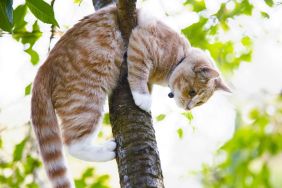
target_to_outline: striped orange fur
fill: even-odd
[[[93,143],[96,136],[103,111],[103,106],[106,98],[116,86],[120,71],[123,55],[126,50],[118,27],[116,6],[109,6],[83,19],[66,33],[53,48],[44,64],[40,68],[33,84],[32,101],[32,122],[46,170],[54,188],[66,188],[75,187],[69,174],[63,152],[63,142],[67,147],[71,155],[81,159],[91,161],[105,161],[113,159],[115,155],[114,151],[116,146],[114,141],[109,141],[100,146]],[[192,48],[186,39],[158,20],[145,20],[139,11],[138,16],[138,26],[134,29],[130,38],[128,50],[128,79],[135,103],[141,108],[148,111],[151,103],[150,94],[150,88],[152,84],[169,85],[178,104],[187,109],[197,106],[199,102],[205,102],[212,94],[215,89],[222,89],[227,90],[207,55],[199,49]],[[196,94],[192,98],[188,93],[195,89]],[[60,121],[59,126],[57,115]],[[183,62],[179,63],[184,58]]]

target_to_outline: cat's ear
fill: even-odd
[[[221,80],[223,79],[218,78],[216,79],[215,80],[215,84],[216,90],[220,90],[225,91],[231,93],[232,93],[231,89]]]
[[[206,65],[195,65],[195,67],[193,69],[194,73],[203,81],[208,81],[213,78],[219,77],[219,73],[214,69]]]

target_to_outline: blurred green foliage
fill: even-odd
[[[39,188],[43,185],[39,184],[43,182],[39,172],[44,168],[39,157],[37,150],[36,142],[31,135],[31,130],[26,135],[20,142],[15,145],[12,145],[7,141],[4,142],[0,136],[0,188],[18,188],[22,187],[29,188]],[[75,179],[76,188],[109,188],[109,183],[110,175],[100,175],[96,173],[94,168],[86,168],[82,173],[81,177]],[[4,148],[5,147],[13,147],[13,151],[11,156]]]
[[[75,184],[76,188],[111,188],[108,186],[108,182],[110,177],[109,175],[105,175],[97,176],[99,175],[95,174],[95,170],[92,168],[87,168],[82,174],[80,178],[79,179],[75,179]]]
[[[158,114],[160,115],[156,116],[156,121],[159,121],[157,122],[162,121],[165,119],[166,115],[164,114]]]
[[[181,140],[183,138],[184,134],[183,129],[182,128],[178,128],[177,131],[178,136]]]
[[[262,106],[253,108],[249,113],[249,116],[247,120],[243,120],[239,113],[238,115],[237,128],[233,137],[219,149],[219,156],[224,155],[224,160],[213,166],[204,165],[203,170],[203,181],[205,186],[209,188],[263,188],[282,187],[282,182],[275,179],[271,181],[272,177],[277,177],[282,176],[273,173],[270,163],[277,155],[282,153],[282,96],[280,96],[273,101],[269,102]]]
[[[280,177],[282,174],[274,175],[269,162],[276,156],[282,152],[282,102],[281,96],[270,104],[266,104],[262,107],[256,107],[250,111],[248,122],[243,121],[241,111],[238,111],[237,126],[234,136],[219,150],[219,154],[216,159],[221,161],[212,166],[204,165],[202,170],[203,180],[203,184],[208,188],[259,188],[282,187],[282,182],[272,177]],[[192,46],[208,50],[223,73],[231,73],[239,67],[242,62],[247,62],[251,61],[252,51],[252,37],[242,33],[240,42],[243,47],[240,51],[235,48],[237,41],[233,41],[232,39],[222,40],[221,37],[224,33],[228,33],[232,28],[229,23],[242,16],[251,16],[256,7],[251,0],[230,0],[222,3],[218,10],[211,15],[206,9],[204,0],[193,1],[187,0],[184,4],[197,13],[199,18],[197,22],[182,30],[183,34],[188,38]],[[267,6],[272,7],[275,3],[271,0],[264,0]],[[265,12],[260,12],[263,18],[271,17]],[[270,108],[274,112],[268,112]]]
[[[24,139],[14,146],[13,152],[13,156],[8,156],[8,154],[2,149],[6,143],[3,143],[3,141],[0,137],[0,175],[0,187],[5,188],[17,188],[21,187],[34,188],[38,188],[40,187],[38,183],[37,174],[37,169],[41,168],[41,163],[33,149],[31,140],[29,134],[24,138]]]
[[[231,40],[233,39],[223,41],[220,37],[221,31],[228,32],[230,29],[230,20],[235,19],[239,16],[251,16],[253,11],[254,6],[247,0],[232,0],[222,3],[220,7],[216,13],[211,14],[206,10],[205,1],[201,0],[195,1],[187,0],[184,5],[192,7],[193,11],[197,12],[199,17],[198,21],[195,23],[182,30],[182,32],[189,40],[192,46],[197,47],[208,50],[222,72],[226,73],[230,73],[239,67],[241,62],[247,62],[251,61],[252,49],[252,41],[250,36],[242,34],[241,38],[241,42],[244,47],[243,50],[235,50],[236,41]],[[233,3],[233,6],[229,6],[232,8],[227,8],[229,3]]]

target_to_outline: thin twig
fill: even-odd
[[[55,26],[53,23],[51,26],[51,33],[50,37],[49,42],[48,52],[50,52],[51,44],[52,40],[54,37],[56,30],[55,31]],[[51,2],[51,6],[53,9],[55,1],[56,0],[52,0]]]

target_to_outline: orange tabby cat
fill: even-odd
[[[34,81],[32,97],[32,119],[34,130],[36,134],[47,173],[54,187],[59,188],[65,188],[74,187],[73,181],[68,174],[65,160],[63,156],[62,143],[65,143],[70,154],[83,160],[92,161],[107,161],[115,158],[116,143],[112,140],[98,146],[93,143],[97,134],[100,120],[102,115],[104,102],[106,98],[116,86],[121,66],[123,55],[126,50],[118,27],[116,6],[109,6],[83,19],[65,34],[54,47],[46,61],[40,68]],[[221,80],[218,73],[214,68],[208,56],[201,50],[191,47],[187,40],[159,21],[146,20],[138,12],[138,26],[134,29],[130,38],[128,50],[128,79],[135,103],[143,110],[150,111],[151,101],[148,85],[155,84],[168,85],[172,91],[168,97],[175,97],[176,102],[182,107],[189,110],[207,101],[216,89],[228,90]],[[56,113],[60,120],[58,124]]]

